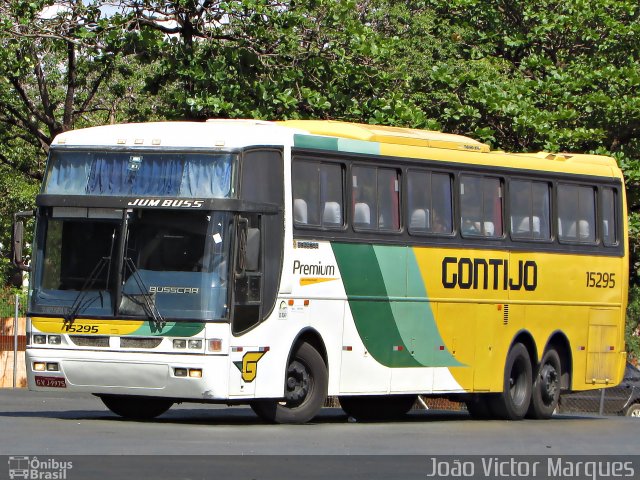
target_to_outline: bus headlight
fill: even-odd
[[[46,370],[49,371],[59,371],[59,364],[57,363],[49,362],[47,363],[46,364]]]
[[[202,347],[202,340],[189,340],[188,343],[188,348],[191,349],[201,349]]]
[[[173,342],[173,348],[178,349],[185,349],[186,347],[186,340],[182,339],[174,339]]]
[[[46,335],[36,334],[34,334],[33,337],[33,343],[39,345],[46,344]]]

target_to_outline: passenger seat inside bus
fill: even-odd
[[[412,230],[426,230],[428,227],[429,213],[429,209],[416,209],[411,213],[409,228]]]
[[[371,218],[370,209],[369,205],[363,202],[359,202],[354,205],[354,226],[360,228],[367,228],[367,229],[371,227]]]
[[[495,227],[493,222],[489,221],[485,221],[484,224],[484,235],[487,236],[495,236]]]
[[[334,226],[342,226],[342,213],[340,204],[337,202],[331,201],[325,203],[323,214],[323,225]]]
[[[566,232],[567,233],[563,233],[563,223],[562,219],[558,219],[558,230],[560,238],[576,239],[582,241],[589,240],[593,240],[593,237],[591,235],[591,229],[589,221],[583,219],[576,221],[571,220],[564,223],[568,225]]]
[[[512,231],[517,234],[527,234],[531,233],[530,226],[530,217],[521,217],[511,216]],[[533,238],[541,238],[541,227],[540,218],[537,216],[533,216]],[[516,229],[513,225],[517,225]]]
[[[297,197],[294,201],[293,210],[294,208],[294,222],[301,224],[308,224],[308,213],[307,202],[303,199]]]

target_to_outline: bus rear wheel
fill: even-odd
[[[340,404],[343,410],[350,416],[358,420],[391,420],[400,418],[409,412],[415,403],[417,395],[386,395],[384,396],[343,396],[339,397]]]
[[[555,349],[549,349],[544,355],[539,365],[533,382],[531,402],[527,415],[528,418],[541,419],[546,419],[550,418],[557,407],[560,394],[561,365],[560,358]]]
[[[327,395],[328,385],[328,377],[327,368],[322,357],[314,347],[307,343],[303,343],[291,358],[286,372],[285,395],[284,399],[276,399],[258,400],[251,403],[251,408],[260,418],[268,422],[273,423],[302,424],[309,421],[317,415],[323,405]]]
[[[531,401],[532,381],[532,368],[529,354],[525,346],[521,343],[516,343],[510,350],[507,356],[504,373],[503,388],[502,393],[491,395],[490,406],[493,416],[500,419],[513,420],[520,420],[526,415]]]
[[[107,408],[114,413],[126,419],[139,420],[150,420],[164,413],[171,408],[174,402],[167,399],[148,397],[120,395],[101,395],[100,398]]]

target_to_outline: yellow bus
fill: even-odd
[[[624,178],[613,159],[596,155],[498,152],[470,138],[437,132],[330,121],[294,121],[212,120],[204,123],[172,122],[104,126],[62,133],[53,143],[41,195],[37,199],[37,222],[30,288],[28,364],[29,388],[37,390],[63,389],[97,394],[113,412],[128,418],[154,418],[178,402],[213,402],[250,405],[263,420],[282,423],[304,423],[315,417],[328,395],[337,396],[345,412],[359,419],[394,418],[406,413],[420,394],[464,401],[473,418],[550,418],[562,391],[594,389],[619,384],[625,367],[624,328],[628,278],[628,261]]]

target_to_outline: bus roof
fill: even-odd
[[[489,146],[468,137],[434,131],[326,120],[292,120],[277,122],[235,119],[213,119],[206,122],[156,122],[99,126],[65,132],[54,138],[53,146],[119,147],[176,148],[239,148],[251,145],[291,145],[340,151],[463,163],[589,175],[623,177],[614,159],[610,157],[584,154],[538,152],[517,154],[490,150]]]
[[[382,155],[446,161],[457,163],[464,163],[546,171],[623,178],[614,158],[599,155],[585,154],[540,152],[532,153],[509,153],[502,151],[491,151],[489,146],[468,137],[434,131],[343,122],[327,120],[291,120],[278,123],[304,131],[313,136],[342,139],[334,148],[340,151],[352,151],[358,153],[373,153],[373,149],[359,142],[376,142],[379,146],[376,153]],[[330,148],[331,142],[317,142],[323,148]],[[306,145],[311,147],[314,142],[309,140]]]
[[[320,135],[331,136],[383,143],[439,148],[461,149],[471,151],[490,152],[489,146],[465,136],[452,134],[448,134],[436,131],[424,130],[386,126],[351,123],[327,120],[292,120],[280,122],[284,125],[302,129]]]

